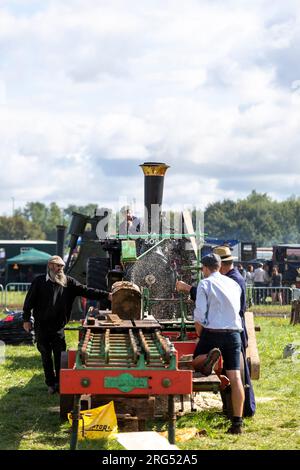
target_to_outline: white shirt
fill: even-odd
[[[259,267],[260,268],[255,269],[253,279],[254,282],[258,282],[263,283],[265,282],[265,272],[263,268]]]
[[[239,315],[241,303],[241,288],[236,282],[228,277],[217,272],[213,272],[209,277],[202,280],[199,284],[197,289],[196,306],[194,313],[194,321],[200,323],[204,328],[219,329],[229,329],[243,331],[240,315]]]
[[[247,285],[251,285],[253,284],[254,272],[247,271],[246,276],[246,283]]]

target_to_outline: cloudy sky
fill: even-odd
[[[81,204],[93,202],[103,206],[117,205],[119,199],[143,201],[143,176],[139,165],[145,161],[164,161],[170,166],[165,179],[164,203],[168,206],[186,204],[204,207],[207,203],[229,197],[234,199],[246,196],[253,189],[268,193],[274,198],[282,199],[298,192],[300,169],[300,66],[299,55],[300,33],[300,0],[128,0],[0,0],[0,213],[11,215],[13,206],[20,207],[28,201],[57,202],[62,208],[70,203]]]

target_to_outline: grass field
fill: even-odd
[[[249,308],[249,310],[254,312],[257,316],[265,315],[266,316],[270,315],[271,316],[284,316],[289,317],[291,312],[291,305],[282,305],[284,306],[276,305],[256,305]]]
[[[19,292],[11,290],[6,293],[4,292],[0,292],[0,302],[8,308],[14,309],[14,308],[18,310],[21,309],[24,303],[26,292]]]
[[[285,345],[290,342],[300,342],[300,326],[290,326],[287,319],[256,318],[256,324],[262,328],[257,334],[261,363],[261,379],[254,382],[257,404],[257,411],[255,417],[246,419],[244,434],[240,436],[232,436],[225,434],[229,422],[218,409],[187,414],[177,419],[177,427],[195,427],[202,432],[201,437],[177,444],[181,449],[300,449],[299,385],[300,362],[293,362],[291,358],[283,359],[282,352]],[[68,449],[70,437],[69,424],[60,422],[58,411],[58,395],[48,396],[44,384],[39,354],[34,346],[6,346],[6,360],[0,367],[0,449]],[[79,443],[79,449],[121,449],[120,445],[115,441],[110,442],[96,441]],[[67,340],[69,347],[77,345],[77,332],[67,332]],[[151,423],[155,430],[167,430],[166,422]]]
[[[286,315],[286,316],[290,315],[291,309],[291,305],[284,305],[282,306],[278,305],[274,305],[262,304],[260,305],[255,305],[249,308],[249,310],[254,312],[259,315]],[[9,291],[5,297],[5,292],[0,292],[0,307],[6,300],[6,307],[12,309],[21,310],[26,296],[26,292],[21,292]]]

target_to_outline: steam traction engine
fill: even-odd
[[[182,297],[175,292],[175,282],[178,277],[191,284],[191,265],[198,274],[200,251],[195,249],[195,239],[192,251],[185,251],[185,245],[188,237],[167,239],[163,237],[161,210],[164,175],[169,166],[157,163],[145,163],[142,167],[145,177],[145,218],[148,233],[136,240],[137,256],[127,259],[122,250],[122,242],[118,239],[99,240],[96,234],[97,224],[103,215],[88,218],[75,213],[70,228],[70,251],[67,265],[68,273],[91,287],[113,290],[112,305],[99,303],[99,309],[90,308],[80,331],[79,349],[63,354],[60,385],[61,401],[61,417],[73,408],[73,423],[71,448],[76,448],[77,432],[82,396],[90,398],[89,406],[98,404],[101,400],[113,400],[139,410],[139,429],[142,430],[144,420],[153,417],[153,396],[168,396],[168,435],[170,443],[175,443],[175,416],[174,395],[181,396],[183,405],[183,395],[190,395],[193,408],[192,392],[208,390],[216,392],[220,391],[220,379],[214,374],[208,377],[200,377],[191,371],[191,358],[187,359],[193,353],[195,346],[194,321],[188,319],[188,307],[192,311],[193,305],[183,301]],[[79,236],[81,239],[80,250],[74,262],[70,263]],[[154,227],[151,208],[154,204],[158,213],[158,223]],[[256,375],[258,379],[259,364],[257,355]],[[85,227],[89,222],[92,230],[86,232]],[[254,328],[252,324],[254,347],[256,347]],[[126,280],[119,286],[115,281]],[[120,265],[124,267],[122,271],[116,268]],[[137,402],[145,404],[136,407]],[[191,227],[191,221],[185,224]]]

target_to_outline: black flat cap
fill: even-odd
[[[210,253],[202,258],[201,262],[203,266],[209,267],[216,268],[221,266],[221,259],[219,255],[214,253]]]

